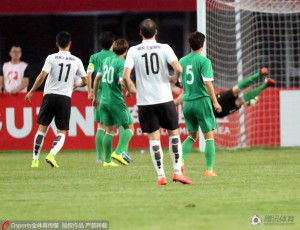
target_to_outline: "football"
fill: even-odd
[[[257,103],[258,99],[257,95],[255,98],[251,99],[247,102],[245,103],[249,106],[255,106]]]

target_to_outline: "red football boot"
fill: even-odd
[[[190,180],[184,175],[179,175],[175,173],[174,173],[172,178],[173,182],[176,182],[174,183],[179,182],[185,184],[194,184],[194,182]]]
[[[166,185],[167,183],[166,177],[162,177],[157,181],[157,185]]]

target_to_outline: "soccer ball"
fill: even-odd
[[[259,97],[254,97],[256,98],[251,99],[245,103],[249,106],[255,106],[257,104],[258,98]]]

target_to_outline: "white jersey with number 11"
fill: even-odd
[[[56,94],[63,95],[71,97],[73,89],[74,79],[76,75],[80,77],[85,77],[86,75],[82,62],[80,59],[73,55],[68,51],[59,51],[58,53],[52,54],[48,56],[46,60],[42,70],[48,73],[48,76],[45,85],[44,91],[44,95],[49,94]]]

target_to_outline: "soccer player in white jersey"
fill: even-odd
[[[128,89],[129,93],[134,91],[134,85],[130,78],[131,71],[135,67],[138,112],[140,124],[143,132],[147,133],[149,140],[151,157],[158,176],[157,185],[163,185],[167,184],[166,178],[163,165],[163,153],[160,141],[160,127],[167,129],[169,136],[169,152],[173,161],[174,173],[172,179],[175,182],[180,182],[186,184],[194,184],[186,176],[182,175],[181,170],[182,148],[178,128],[178,116],[172,95],[169,80],[173,81],[178,79],[182,71],[182,69],[174,52],[169,45],[156,42],[157,29],[154,21],[150,19],[145,19],[140,26],[140,34],[143,40],[141,44],[134,46],[129,49],[125,63],[123,78]],[[168,64],[170,64],[174,70],[174,76],[169,77]]]
[[[39,167],[39,156],[48,127],[53,119],[54,118],[56,126],[58,130],[50,152],[46,157],[46,162],[50,164],[53,167],[59,167],[55,159],[55,156],[63,146],[67,130],[69,130],[69,124],[71,108],[71,99],[73,87],[84,87],[87,83],[86,73],[81,60],[69,52],[71,44],[71,35],[67,32],[59,32],[56,37],[56,44],[60,52],[49,55],[46,60],[41,72],[36,79],[34,85],[25,97],[25,100],[29,102],[34,92],[43,82],[47,77],[44,90],[44,96],[38,117],[38,121],[39,127],[34,139],[34,143],[32,167]],[[78,84],[74,84],[74,79],[76,75],[82,77],[82,82]]]

